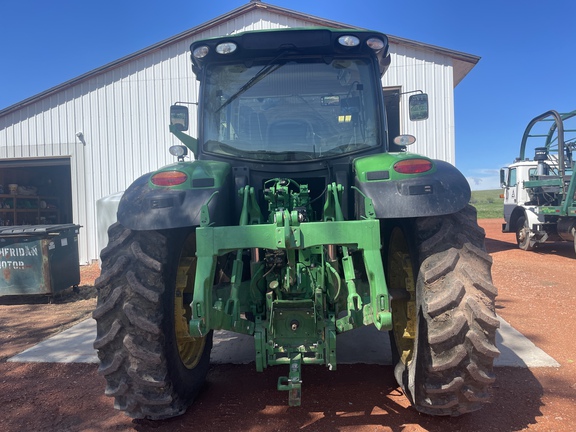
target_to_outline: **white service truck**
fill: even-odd
[[[500,174],[501,184],[504,190],[504,222],[502,228],[503,232],[515,232],[518,245],[522,250],[530,250],[539,243],[557,241],[567,241],[574,242],[574,248],[576,253],[576,173],[573,152],[576,147],[576,129],[569,123],[576,125],[576,115],[576,111],[561,114],[551,110],[533,119],[528,125],[523,135],[519,157],[509,166],[501,169]],[[534,159],[526,158],[528,144],[534,152]]]

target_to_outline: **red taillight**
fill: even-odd
[[[399,173],[404,174],[414,174],[423,173],[431,170],[433,165],[431,161],[426,159],[405,159],[394,164],[394,170]]]
[[[166,171],[155,174],[153,177],[152,175],[151,181],[154,185],[161,186],[173,186],[181,184],[185,182],[188,178],[186,174],[182,172],[178,171]]]

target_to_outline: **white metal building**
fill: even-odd
[[[53,211],[44,215],[32,212],[36,218],[0,208],[1,223],[58,223],[72,222],[82,225],[79,242],[80,261],[85,264],[97,259],[101,246],[97,242],[96,200],[126,189],[136,177],[174,161],[166,149],[177,142],[168,131],[169,107],[175,101],[197,101],[197,83],[191,69],[189,46],[194,40],[251,30],[288,27],[325,26],[340,28],[355,27],[275,6],[255,0],[246,4],[210,21],[112,63],[108,64],[0,111],[0,185],[17,184],[38,186],[38,194],[57,198],[43,200]],[[392,64],[383,80],[383,86],[400,119],[400,133],[410,133],[418,137],[417,144],[410,150],[453,163],[455,158],[454,117],[454,88],[479,61],[479,57],[397,37],[390,36]],[[421,90],[429,94],[430,118],[422,122],[408,122],[406,98],[398,98],[395,93]],[[194,122],[190,133],[194,135]]]

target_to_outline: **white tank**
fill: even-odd
[[[120,200],[124,192],[119,192],[100,199],[96,201],[97,221],[97,238],[99,255],[103,248],[107,246],[108,242],[108,236],[107,232],[109,227],[117,221],[117,212]],[[101,264],[100,258],[99,263]]]

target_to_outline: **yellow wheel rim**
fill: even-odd
[[[193,369],[198,363],[204,350],[205,342],[205,337],[199,337],[197,338],[190,336],[188,323],[192,316],[192,311],[190,307],[189,301],[185,300],[189,295],[193,294],[196,268],[195,245],[195,239],[193,234],[188,239],[183,250],[178,266],[176,278],[174,302],[174,323],[177,345],[180,358],[184,366],[189,369]]]
[[[414,353],[417,327],[416,322],[417,316],[414,274],[408,246],[403,231],[396,226],[391,233],[388,251],[388,283],[389,287],[397,291],[404,291],[404,295],[397,299],[392,301],[391,305],[393,320],[393,332],[396,344],[402,363],[407,364],[411,361]]]

